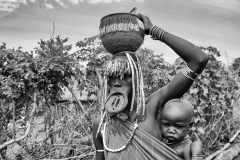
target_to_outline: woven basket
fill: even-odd
[[[144,27],[142,22],[135,14],[125,13],[114,13],[116,14],[111,14],[106,16],[101,19],[99,30],[100,30],[100,38],[102,41],[103,46],[104,46],[107,51],[113,54],[124,51],[129,51],[133,52],[137,51],[142,44],[144,40]]]

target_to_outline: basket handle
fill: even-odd
[[[137,9],[136,7],[135,7],[128,13],[135,14]]]

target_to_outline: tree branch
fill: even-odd
[[[78,99],[74,92],[73,92],[72,88],[67,85],[68,86],[66,86],[73,96],[76,101],[83,111],[84,113],[85,111],[85,110],[82,104]]]
[[[95,154],[95,150],[94,152],[91,152],[87,154],[83,154],[79,156],[70,157],[66,158],[58,159],[41,159],[44,160],[66,160],[75,159],[76,158],[81,159],[87,156],[93,156]]]
[[[12,144],[20,141],[26,138],[30,132],[32,124],[34,118],[34,114],[36,109],[36,91],[34,94],[34,103],[31,114],[30,115],[30,120],[28,121],[26,127],[27,125],[27,128],[24,134],[24,135],[21,136],[17,138],[14,138],[6,142],[1,145],[0,146],[0,151],[4,149],[6,147]]]

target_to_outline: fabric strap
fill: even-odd
[[[147,160],[145,159],[152,160],[183,160],[178,155],[176,151],[169,147],[165,144],[154,137],[150,135],[144,131],[138,128],[135,132],[133,138],[127,148],[119,152],[113,153],[105,150],[105,159],[108,160],[122,159],[141,160]],[[105,134],[106,138],[106,145],[109,147],[107,148],[116,149],[120,147],[125,144],[131,134],[134,125],[127,121],[124,122],[116,118],[112,121],[111,125],[107,130]]]

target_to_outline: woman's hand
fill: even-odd
[[[148,35],[149,35],[150,30],[153,25],[150,19],[148,19],[150,18],[142,14],[138,13],[137,15],[142,22],[143,22],[144,26],[145,34]]]

